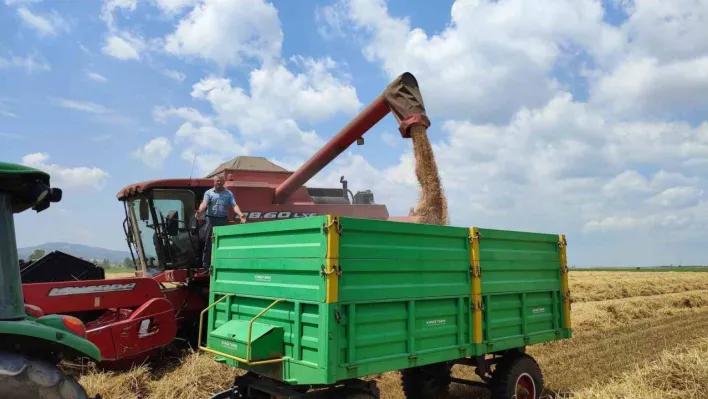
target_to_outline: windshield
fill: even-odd
[[[194,224],[195,198],[193,193],[188,190],[164,189],[155,189],[150,192],[152,198],[142,197],[135,197],[129,200],[128,215],[132,229],[132,249],[136,251],[139,263],[143,266],[143,270],[150,275],[154,275],[166,269],[185,268],[194,264],[199,247],[199,237],[191,235],[189,227],[190,221]]]

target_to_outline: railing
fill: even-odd
[[[246,359],[235,356],[212,349],[202,345],[203,319],[204,314],[219,303],[225,299],[235,295],[233,294],[225,294],[223,297],[216,301],[206,308],[200,313],[200,319],[198,337],[198,349],[239,362],[249,366],[253,366],[283,362],[287,357],[283,357],[276,359],[270,359],[258,361],[250,361],[251,353],[251,343],[253,323],[275,305],[285,300],[286,299],[278,299],[276,300],[250,320],[248,330]]]

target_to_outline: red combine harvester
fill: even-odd
[[[391,218],[385,205],[375,204],[373,193],[367,190],[352,194],[342,176],[342,188],[313,188],[302,186],[353,143],[363,144],[363,135],[390,112],[397,118],[402,137],[409,138],[408,129],[415,124],[429,125],[416,79],[410,73],[404,73],[391,83],[382,94],[294,173],[258,157],[238,157],[221,165],[204,179],[163,179],[132,184],[122,189],[116,197],[123,203],[126,217],[123,226],[136,269],[135,277],[111,279],[78,280],[70,276],[60,281],[54,276],[51,281],[23,284],[25,301],[42,309],[46,313],[74,314],[86,323],[88,339],[100,348],[103,360],[101,366],[108,368],[124,368],[148,358],[177,338],[195,343],[199,313],[207,306],[210,272],[202,267],[201,257],[204,246],[203,224],[193,217],[205,191],[213,187],[213,175],[222,174],[226,177],[225,187],[233,192],[249,223],[324,214],[365,218],[414,221],[414,216]],[[232,214],[229,223],[238,223]]]

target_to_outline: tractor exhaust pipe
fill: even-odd
[[[360,113],[334,137],[309,159],[292,175],[275,189],[273,202],[277,204],[282,203],[297,190],[332,161],[352,144],[359,139],[391,111],[399,124],[399,130],[403,138],[410,138],[410,128],[415,125],[420,125],[426,128],[430,126],[416,78],[411,73],[405,72],[394,80],[381,95]]]

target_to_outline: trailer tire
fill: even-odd
[[[521,354],[510,355],[504,358],[497,364],[490,381],[491,395],[491,399],[539,399],[544,387],[542,372],[537,362],[530,355],[519,353]]]
[[[442,399],[448,397],[451,380],[451,367],[446,363],[436,363],[429,365],[409,368],[401,370],[402,385],[404,394],[407,399]]]
[[[45,361],[7,352],[0,352],[0,398],[30,399],[38,398],[47,399],[89,399],[86,391],[75,379],[67,375],[57,367]]]

